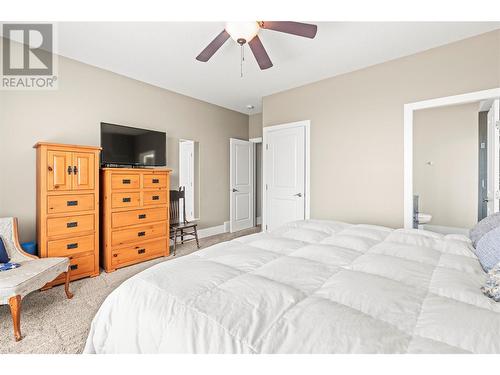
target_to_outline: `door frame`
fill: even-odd
[[[262,148],[263,146],[262,165],[262,207],[262,231],[267,232],[267,218],[268,214],[267,209],[267,193],[266,186],[267,182],[265,173],[267,166],[266,148],[268,136],[271,131],[302,127],[305,129],[305,148],[304,152],[305,156],[305,188],[304,197],[305,211],[304,209],[305,220],[310,219],[310,142],[310,120],[304,120],[295,122],[287,123],[263,127]]]
[[[413,228],[413,124],[414,111],[418,110],[449,106],[463,104],[471,103],[484,100],[500,98],[500,88],[494,88],[485,90],[450,96],[442,97],[404,104],[403,108],[404,112],[404,118],[403,122],[404,130],[404,218],[404,228],[409,229]]]
[[[229,167],[230,171],[229,182],[229,198],[230,202],[229,225],[229,232],[232,233],[234,232],[232,216],[233,212],[233,198],[232,194],[233,184],[232,186],[233,178],[233,170],[232,166],[235,161],[233,159],[232,146],[236,141],[240,141],[249,142],[252,147],[251,151],[252,157],[250,158],[251,164],[251,173],[252,181],[250,185],[250,196],[252,199],[251,211],[252,223],[251,227],[255,227],[256,223],[255,214],[255,190],[254,186],[255,182],[255,144],[248,140],[236,138],[230,138],[230,151],[229,149],[230,157],[230,163]]]
[[[255,138],[250,138],[249,141],[253,144],[254,162],[253,170],[254,180],[254,185],[256,188],[257,174],[257,162],[256,164],[257,156],[257,144],[261,144],[261,149],[262,153],[261,158],[261,176],[263,176],[263,151],[262,147],[263,143],[263,137],[257,137]],[[263,209],[262,200],[263,199],[262,192],[262,188],[261,191],[260,201],[261,206],[261,210],[260,223],[257,216],[257,190],[258,189],[254,188],[253,197],[254,195],[254,226],[261,225],[262,223],[262,207]],[[262,225],[261,230],[262,232]]]

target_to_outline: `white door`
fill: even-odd
[[[493,103],[491,108],[488,113],[488,154],[487,163],[488,173],[487,180],[488,178],[487,200],[488,198],[487,211],[488,215],[499,211],[500,187],[500,154],[499,149],[500,145],[499,132],[498,125],[499,127],[500,106],[498,98]]]
[[[230,232],[233,232],[252,227],[254,226],[254,197],[253,186],[254,172],[253,168],[254,158],[254,147],[251,142],[230,138]]]
[[[275,130],[266,131],[264,148],[265,198],[265,231],[271,230],[291,221],[306,219],[306,126],[300,126],[280,127]]]
[[[185,198],[186,218],[189,222],[195,219],[194,214],[194,142],[187,140],[181,140],[179,144],[179,186],[185,186]]]

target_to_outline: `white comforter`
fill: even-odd
[[[480,288],[486,277],[471,249],[470,241],[465,236],[453,235],[445,236],[425,231],[393,229],[368,225],[352,225],[336,222],[310,220],[290,224],[270,234],[259,233],[216,245],[181,258],[161,263],[127,280],[108,297],[94,318],[85,349],[85,353],[155,353],[159,352],[210,353],[500,353],[500,304],[482,295]]]

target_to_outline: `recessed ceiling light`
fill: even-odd
[[[255,108],[254,105],[248,104],[250,105],[246,105],[246,108],[249,110],[253,110]]]

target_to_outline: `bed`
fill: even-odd
[[[270,233],[259,233],[212,246],[187,256],[158,264],[130,278],[108,296],[93,320],[84,352],[91,353],[500,353],[500,304],[484,296],[479,289],[487,277],[473,252],[470,240],[462,235],[443,235],[421,230],[392,229],[373,225],[353,225],[339,222],[308,220],[288,224]]]

